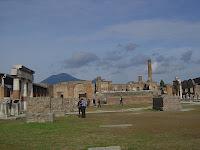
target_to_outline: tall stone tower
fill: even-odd
[[[151,82],[152,82],[152,70],[151,59],[149,59],[148,62],[148,81]]]

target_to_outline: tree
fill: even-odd
[[[163,89],[165,86],[165,84],[163,80],[160,81],[160,86],[161,94],[164,94],[164,89]]]
[[[165,87],[165,84],[163,80],[160,81],[160,86],[161,88]]]

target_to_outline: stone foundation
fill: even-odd
[[[180,101],[180,97],[176,96],[172,96],[164,95],[160,97],[154,97],[153,100],[153,109],[157,110],[166,111],[180,111],[182,107],[181,106]]]
[[[47,122],[53,122],[54,120],[54,114],[52,113],[27,113],[26,115],[27,121],[26,119],[27,123],[34,122],[44,123]]]
[[[18,116],[20,113],[21,109],[20,104],[19,102],[16,103],[12,102],[11,105],[9,100],[2,100],[0,103],[0,118],[5,119],[11,116]]]

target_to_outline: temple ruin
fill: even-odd
[[[27,98],[35,96],[47,96],[47,88],[44,87],[37,84],[33,83],[34,79],[33,74],[34,76],[34,71],[22,65],[14,65],[11,70],[11,74],[0,73],[0,117],[2,117],[6,118],[10,116],[16,116],[27,111]],[[40,93],[45,93],[43,94]]]

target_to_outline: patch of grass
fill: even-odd
[[[71,115],[63,117],[57,118],[54,123],[26,123],[21,120],[0,120],[0,149],[67,149],[71,150],[82,149],[86,149],[90,147],[109,146],[121,146],[122,149],[139,150],[147,149],[154,150],[158,150],[162,149],[166,150],[171,149],[179,149],[183,150],[194,149],[199,149],[200,137],[200,106],[191,106],[190,104],[189,108],[195,108],[195,110],[186,112],[173,112],[151,111],[144,111],[140,114],[135,114],[135,112],[108,113],[98,114],[87,114],[87,118],[79,118],[75,115]],[[117,124],[132,124],[132,127],[120,128],[101,128],[100,125],[114,125]],[[130,106],[124,106],[128,108]]]
[[[151,106],[153,104],[145,103],[139,103],[141,104],[135,103],[137,104],[129,104],[123,105],[123,106],[119,104],[111,105],[105,105],[105,104],[101,106],[103,107],[99,108],[96,106],[91,106],[86,109],[89,111],[95,111],[100,110],[104,111],[105,110],[109,111],[112,110],[110,111],[115,110],[119,110],[133,108],[138,108]]]

